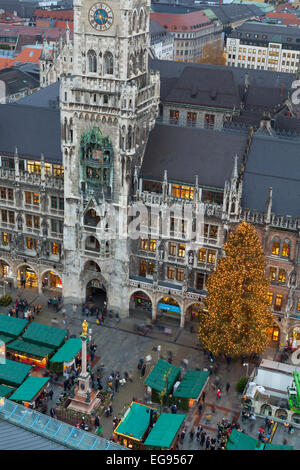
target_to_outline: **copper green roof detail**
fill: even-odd
[[[160,359],[154,367],[146,379],[144,383],[152,388],[157,391],[160,392],[164,391],[166,384],[166,379],[165,374],[169,373],[167,377],[168,387],[167,393],[170,394],[172,390],[174,384],[178,379],[180,375],[180,368],[171,364],[166,361]]]
[[[198,371],[188,370],[179,385],[174,394],[174,397],[183,398],[190,398],[197,399],[201,392],[209,376],[209,371]]]
[[[6,359],[5,365],[0,363],[0,384],[15,386],[17,386],[21,384],[29,373],[32,366]]]
[[[28,377],[22,385],[10,396],[10,400],[21,401],[25,401],[29,402],[33,400],[36,395],[40,392],[42,388],[44,388],[49,381],[50,377]]]
[[[235,429],[233,429],[227,441],[226,448],[228,450],[262,450],[263,448],[263,444],[259,442],[259,441],[252,437]]]
[[[15,340],[7,345],[7,350],[20,352],[22,353],[26,353],[30,355],[35,356],[39,358],[43,358],[47,356],[48,356],[54,352],[54,348],[36,344],[27,341],[19,340]]]
[[[56,362],[58,363],[69,362],[73,360],[82,348],[82,340],[79,338],[71,338],[63,345],[51,359],[50,362]]]
[[[134,439],[138,441],[141,441],[149,426],[150,420],[150,407],[133,402],[130,407],[125,414],[123,419],[117,427],[114,432],[121,435]]]
[[[16,339],[15,338],[15,337],[9,335],[3,334],[0,333],[0,344],[1,342],[6,344]]]
[[[28,323],[28,321],[24,319],[21,319],[0,314],[0,333],[6,334],[14,337],[18,337],[23,331]]]
[[[57,348],[62,344],[65,338],[68,333],[68,330],[62,329],[57,328],[33,322],[28,327],[24,333],[22,337],[25,340],[34,343],[39,344],[50,347]]]
[[[157,420],[154,425],[145,442],[145,446],[158,447],[166,449],[169,449],[175,438],[186,416],[186,415],[166,413],[162,413]]]
[[[5,386],[7,385],[1,385],[0,383],[0,398],[7,397],[8,397],[10,393],[14,391],[13,387]]]

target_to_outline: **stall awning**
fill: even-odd
[[[201,393],[202,390],[206,382],[209,375],[209,371],[198,371],[188,370],[185,375],[174,394],[174,397],[183,398],[188,398],[197,399]]]
[[[13,351],[27,354],[31,356],[34,356],[38,358],[43,358],[48,356],[52,353],[54,352],[54,348],[52,348],[28,342],[28,341],[19,340],[15,340],[7,345],[7,351]]]
[[[166,385],[166,380],[168,383],[168,393],[171,393],[174,383],[178,380],[180,373],[180,368],[171,364],[166,361],[160,359],[156,364],[146,379],[145,384],[157,391],[161,392],[165,389]],[[167,379],[165,376],[168,372]]]
[[[250,436],[235,429],[233,429],[229,436],[228,441],[227,439],[226,449],[229,450],[262,450],[264,446],[263,445],[263,444],[254,438]]]
[[[158,447],[162,448],[169,449],[173,442],[186,416],[186,415],[173,414],[167,413],[162,413],[157,420],[154,425],[145,442],[145,446]]]
[[[133,402],[130,407],[125,414],[123,419],[117,427],[114,432],[134,440],[140,441],[143,437],[149,426],[150,420],[150,407],[134,402]]]
[[[15,337],[8,335],[4,334],[0,334],[0,344],[1,342],[6,344],[16,339],[15,338]]]
[[[4,385],[0,385],[0,398],[1,398],[5,397],[4,398],[9,396],[12,391],[13,393],[14,388],[12,387],[6,386]]]
[[[17,337],[22,333],[28,323],[28,321],[24,319],[21,319],[2,314],[0,314],[0,333],[6,334],[10,336]]]
[[[51,359],[50,362],[62,363],[65,362],[70,362],[74,359],[81,349],[82,347],[82,340],[79,338],[71,338],[61,347]]]
[[[52,327],[34,322],[32,322],[28,327],[24,333],[22,337],[25,340],[33,343],[42,345],[54,348],[58,348],[63,342],[68,333],[68,330]]]
[[[267,444],[265,444],[264,450],[270,451],[279,450],[293,450],[293,446],[285,445]]]
[[[32,401],[37,394],[44,388],[49,381],[50,377],[28,377],[22,385],[11,395],[10,400],[26,402]]]
[[[0,363],[0,384],[15,386],[17,386],[21,384],[29,373],[31,366],[29,365],[6,359],[5,365]]]

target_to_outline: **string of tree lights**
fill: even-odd
[[[224,246],[226,256],[220,260],[215,271],[210,276],[207,283],[208,295],[204,302],[205,308],[200,312],[198,337],[203,347],[215,355],[224,354],[231,357],[254,353],[260,353],[264,351],[269,341],[268,330],[272,325],[273,320],[268,298],[268,294],[270,281],[266,277],[265,272],[266,268],[264,252],[258,236],[253,225],[244,222],[239,224],[235,232],[230,233],[228,241]]]

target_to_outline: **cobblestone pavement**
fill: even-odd
[[[146,376],[158,358],[158,352],[154,350],[160,344],[161,354],[166,359],[169,350],[173,355],[173,364],[181,366],[183,359],[188,359],[188,369],[208,367],[208,365],[198,345],[196,334],[190,332],[189,328],[180,329],[179,325],[167,319],[158,322],[163,326],[170,328],[173,332],[167,336],[155,327],[146,337],[134,331],[134,324],[146,323],[147,319],[138,315],[124,319],[117,323],[114,319],[105,318],[104,325],[97,325],[95,317],[88,317],[89,326],[92,330],[92,340],[97,344],[95,368],[99,367],[100,363],[104,363],[105,368],[102,382],[103,386],[107,378],[112,371],[118,371],[123,375],[125,371],[133,371],[133,382],[128,382],[116,393],[112,404],[114,412],[110,418],[102,417],[101,422],[104,437],[108,438],[112,436],[113,428],[112,422],[114,416],[122,416],[134,396],[144,402],[145,387],[137,369],[138,360],[149,355],[153,358],[146,367]],[[245,375],[245,369],[237,362],[230,365],[220,364],[210,379],[210,384],[201,416],[199,416],[197,407],[191,409],[186,419],[186,427],[187,433],[182,449],[201,449],[196,439],[190,442],[188,434],[191,428],[196,426],[200,423],[205,429],[208,435],[215,436],[218,422],[224,417],[238,419],[240,410],[240,397],[234,388],[239,378]],[[80,335],[82,322],[84,318],[79,308],[75,316],[71,305],[64,305],[60,312],[55,312],[52,307],[48,308],[47,301],[49,296],[38,296],[36,289],[19,289],[14,292],[13,299],[20,295],[32,305],[41,304],[43,308],[41,313],[36,317],[35,321],[53,326],[68,329],[70,334]],[[272,442],[280,445],[287,434],[280,423],[277,428]],[[294,435],[287,437],[288,443],[300,449],[300,430],[296,429]],[[241,426],[247,433],[257,438],[257,429],[263,420],[257,419],[254,427],[251,431],[249,423]],[[53,387],[54,393],[53,401],[48,403],[48,413],[55,404],[57,398],[62,392],[62,379],[60,385]],[[217,401],[215,383],[219,383],[224,391],[222,398]],[[270,347],[266,352],[265,357],[275,359],[276,351]],[[228,381],[231,386],[231,392],[226,395],[225,388]],[[8,314],[8,307],[0,307],[0,313]],[[249,369],[249,375],[254,367],[250,362]],[[213,414],[211,405],[216,406]]]

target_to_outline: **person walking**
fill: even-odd
[[[210,443],[210,438],[208,435],[206,439],[205,450],[209,450],[210,449],[211,441]]]
[[[116,377],[115,380],[115,391],[118,392],[119,386],[119,381],[120,381],[119,377]]]
[[[194,433],[193,429],[191,429],[189,434],[190,440],[191,441],[193,441],[194,437]]]
[[[146,368],[146,364],[143,364],[141,371],[141,378],[144,377]]]
[[[201,403],[198,405],[198,413],[200,417],[202,413],[202,409],[203,407]]]
[[[228,381],[226,385],[226,391],[228,395],[230,392],[230,384]]]
[[[181,440],[181,444],[183,444],[184,443],[185,435],[186,434],[185,429],[181,432],[180,438]]]
[[[206,432],[204,431],[203,430],[200,436],[200,445],[202,448],[204,444],[206,439]]]
[[[217,399],[220,400],[221,398],[222,393],[220,388],[218,388],[216,394]]]
[[[202,401],[204,404],[206,396],[206,392],[204,391],[203,390],[202,397]]]

